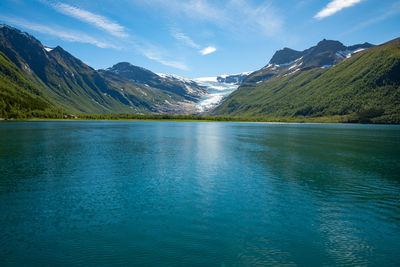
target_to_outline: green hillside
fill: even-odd
[[[36,88],[40,88],[40,92],[58,106],[70,113],[77,114],[145,114],[160,113],[183,114],[195,112],[195,101],[201,98],[205,89],[194,84],[190,84],[161,77],[146,69],[129,65],[134,68],[128,73],[138,73],[141,81],[137,81],[137,77],[131,78],[124,77],[110,71],[97,71],[92,68],[60,47],[50,48],[43,46],[39,40],[29,34],[7,25],[3,25],[0,29],[0,50],[20,71]]]
[[[23,74],[16,65],[9,60],[4,54],[0,52],[0,118],[44,117],[62,117],[61,110],[53,103],[46,98],[37,86],[25,78]]]
[[[359,53],[329,69],[316,68],[309,70],[301,71],[285,76],[277,76],[263,82],[255,83],[245,82],[220,105],[211,114],[216,115],[274,118],[312,118],[336,116],[342,116],[348,121],[387,123],[400,123],[400,38],[387,43]]]

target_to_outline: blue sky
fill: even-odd
[[[338,40],[347,45],[366,42],[379,44],[400,36],[400,0],[289,0],[285,1],[275,0],[226,0],[122,0],[118,1],[106,0],[101,1],[69,0],[62,1],[52,0],[1,0],[0,5],[0,21],[28,32],[33,35],[45,45],[51,47],[59,45],[94,68],[107,68],[118,62],[124,61],[147,68],[157,73],[176,74],[189,77],[213,76],[225,73],[235,73],[256,70],[266,65],[276,50],[288,47],[298,50],[303,50],[314,45],[323,38]]]

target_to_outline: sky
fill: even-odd
[[[303,50],[315,45],[323,39],[338,40],[347,45],[367,42],[378,44],[400,37],[400,0],[243,0],[105,0],[99,1],[77,0],[0,0],[0,22],[10,25],[27,32],[34,36],[48,47],[60,46],[95,69],[107,68],[119,62],[126,62],[149,69],[156,73],[174,74],[194,78],[238,73],[257,70],[266,65],[277,50],[287,47],[297,50]]]

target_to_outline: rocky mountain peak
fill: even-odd
[[[274,54],[269,63],[272,64],[276,64],[278,65],[287,63],[293,61],[302,56],[302,52],[298,51],[286,47],[281,50],[279,50]]]

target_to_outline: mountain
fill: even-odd
[[[118,75],[126,79],[136,83],[141,83],[151,87],[170,92],[182,97],[190,101],[197,101],[203,96],[207,93],[207,90],[191,80],[176,76],[171,75],[159,74],[154,73],[151,71],[141,67],[135,66],[127,62],[122,62],[104,70],[99,70],[102,74],[106,76],[110,74],[110,72]]]
[[[44,95],[66,111],[73,113],[142,113],[147,114],[154,113],[189,114],[196,113],[195,104],[202,96],[207,93],[207,89],[192,83],[187,83],[171,78],[161,77],[151,71],[125,63],[117,64],[109,69],[96,71],[60,47],[50,48],[45,46],[35,38],[29,34],[7,25],[0,23],[0,52],[18,67],[23,76],[33,84]]]
[[[368,43],[354,45],[347,47],[338,41],[328,40],[324,39],[315,46],[312,47],[303,51],[297,51],[289,48],[285,48],[276,52],[273,56],[268,64],[260,70],[253,73],[244,81],[249,82],[258,82],[267,80],[278,75],[285,76],[301,70],[305,70],[319,67],[320,68],[329,68],[339,63],[357,53],[363,50],[373,47],[373,45]]]
[[[221,83],[226,83],[239,85],[253,72],[243,72],[243,73],[227,75],[228,74],[221,75],[217,77],[217,81]]]
[[[98,70],[101,76],[105,78],[108,86],[114,88],[118,88],[129,97],[132,105],[144,107],[152,113],[163,114],[192,114],[197,113],[195,106],[197,101],[208,92],[208,89],[197,85],[191,81],[181,81],[174,77],[166,77],[162,74],[158,75],[146,69],[123,62],[115,65],[113,67],[102,70]]]
[[[262,74],[255,77],[258,73],[265,73],[265,68],[249,76],[237,90],[227,97],[225,101],[212,112],[213,115],[223,115],[274,118],[315,118],[335,116],[342,117],[344,121],[351,121],[385,123],[400,123],[400,38],[378,46],[365,50],[370,44],[366,44],[349,47],[341,46],[339,42],[329,41],[324,40],[316,46],[302,52],[300,59],[292,59],[299,55],[290,51],[286,54],[281,52],[285,59],[294,61],[286,66],[281,63],[278,67],[276,62],[282,62],[278,56],[266,66],[270,69],[275,65],[276,71],[269,79],[263,80]],[[340,63],[328,68],[323,65],[335,64],[337,60]],[[289,70],[287,66],[296,66]],[[364,51],[356,52],[362,48]]]
[[[61,116],[62,110],[54,103],[48,99],[46,97],[36,85],[24,77],[24,75],[20,69],[0,51],[0,118],[18,117],[22,118],[26,116],[35,117],[41,116],[42,117],[52,117]]]
[[[132,112],[129,105],[120,101],[122,97],[116,88],[111,88],[107,87],[105,79],[100,76],[96,71],[58,46],[53,49],[45,47],[36,39],[30,35],[12,27],[3,25],[0,29],[0,50],[15,64],[24,72],[25,76],[38,86],[42,92],[65,109],[71,112],[88,113]]]

